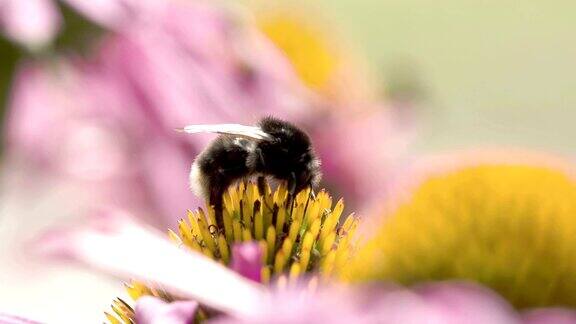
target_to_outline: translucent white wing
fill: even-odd
[[[177,130],[183,132],[191,134],[198,133],[215,133],[222,134],[231,135],[253,139],[259,140],[270,139],[270,135],[269,135],[263,131],[258,127],[254,126],[249,126],[237,124],[206,124],[204,125],[189,125]]]

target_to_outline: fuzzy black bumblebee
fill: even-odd
[[[321,178],[320,163],[314,152],[308,135],[291,123],[272,117],[263,118],[256,126],[248,126],[233,124],[209,125],[194,125],[186,126],[182,131],[189,133],[211,132],[221,134],[197,157],[192,165],[190,176],[191,186],[194,191],[209,200],[210,205],[214,206],[217,220],[221,220],[223,194],[232,183],[249,177],[256,176],[261,180],[267,175],[281,181],[285,181],[292,197],[297,193],[307,187],[312,187],[318,184]]]

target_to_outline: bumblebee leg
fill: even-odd
[[[266,184],[265,177],[263,176],[258,176],[257,179],[257,186],[260,195],[264,195],[266,193],[265,188],[266,190]]]
[[[312,188],[313,187],[309,186],[310,192],[309,194],[305,205],[303,214],[306,215],[306,212],[309,205],[310,199],[314,200],[315,198],[315,196],[312,190]]]
[[[292,196],[295,196],[296,192],[296,184],[297,186],[296,180],[296,176],[294,172],[292,172],[287,184],[287,188],[289,192]]]
[[[223,215],[223,198],[224,190],[219,186],[213,186],[210,190],[210,202],[209,200],[210,205],[214,207],[215,217],[218,229],[223,232],[224,228]]]
[[[294,172],[292,172],[290,177],[287,182],[288,195],[286,205],[291,207],[290,208],[290,213],[291,215],[294,207],[294,203],[296,194],[296,177]]]

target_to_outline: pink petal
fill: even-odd
[[[135,310],[136,323],[143,324],[174,324],[193,323],[196,312],[198,308],[198,303],[194,301],[178,301],[170,303],[167,303],[157,298],[149,296],[144,296],[138,299]]]
[[[247,315],[253,314],[259,307],[264,297],[262,287],[245,279],[230,270],[200,254],[176,247],[162,235],[136,223],[129,217],[117,211],[104,211],[94,215],[84,226],[49,232],[35,244],[36,250],[42,255],[56,257],[66,260],[76,261],[112,275],[140,280],[147,282],[156,282],[172,293],[195,300],[230,314]]]
[[[260,246],[257,242],[249,242],[245,243],[238,243],[233,246],[232,261],[231,267],[234,271],[247,278],[257,282],[261,282],[261,278],[262,258],[263,252]]]
[[[0,313],[0,324],[40,324],[40,322],[18,316],[8,314],[4,313]]]
[[[450,282],[448,283],[441,283],[429,284],[416,290],[426,303],[432,307],[445,319],[443,323],[450,324],[465,323],[472,324],[476,324],[491,323],[496,324],[517,323],[519,320],[518,316],[512,307],[502,298],[488,289],[477,285],[469,283]]]
[[[196,196],[190,191],[189,176],[191,162],[194,156],[193,152],[184,150],[180,144],[162,139],[151,139],[147,145],[142,150],[141,156],[142,176],[149,192],[151,202],[163,217],[165,227],[173,228],[177,225],[175,221],[185,215],[188,209],[194,209],[204,204],[202,198]]]
[[[103,117],[97,116],[98,104],[93,96],[94,86],[89,77],[64,62],[54,63],[58,68],[34,62],[26,62],[18,68],[10,102],[10,108],[7,118],[7,127],[8,149],[17,155],[21,155],[27,161],[34,162],[35,166],[79,179],[94,181],[108,180],[113,177],[118,177],[128,174],[133,166],[128,163],[127,154],[129,143],[120,131],[111,127],[112,123]],[[100,105],[106,105],[110,102],[98,96]]]
[[[0,6],[0,25],[8,37],[20,42],[34,49],[44,45],[52,40],[60,28],[61,18],[59,13],[55,5],[52,0],[5,0]]]
[[[567,175],[571,177],[576,177],[576,169],[572,160],[559,155],[511,146],[483,146],[470,149],[451,151],[420,156],[419,158],[405,161],[404,165],[396,169],[397,176],[393,178],[389,186],[389,201],[395,203],[399,203],[425,180],[433,176],[465,168],[486,164],[492,165],[496,164],[503,165],[528,165],[544,167],[563,171]]]
[[[263,303],[260,312],[251,317],[215,319],[214,323],[222,324],[257,323],[326,323],[341,324],[350,323],[369,324],[373,323],[390,324],[400,323],[407,324],[472,324],[476,323],[507,324],[519,324],[519,318],[509,305],[496,295],[480,287],[446,283],[439,283],[415,290],[391,287],[340,287],[333,285],[314,292],[298,287],[279,291]]]
[[[63,0],[90,19],[95,22],[110,29],[115,29],[132,20],[137,19],[147,19],[165,6],[171,1],[167,0]]]
[[[54,110],[47,110],[45,106],[55,106],[54,93],[51,86],[53,79],[48,76],[41,66],[28,62],[19,66],[16,71],[9,104],[9,109],[6,117],[7,139],[9,148],[13,147],[25,152],[36,152],[33,156],[27,157],[37,161],[46,159],[46,149],[50,146],[45,137],[51,125],[55,123],[57,118]]]
[[[141,101],[141,106],[152,114],[164,129],[172,129],[188,123],[203,123],[226,122],[252,123],[260,116],[271,114],[288,116],[307,111],[301,100],[299,105],[284,99],[295,95],[292,85],[297,84],[295,77],[283,69],[268,70],[262,62],[280,61],[278,53],[261,45],[259,39],[247,31],[240,18],[221,8],[196,2],[186,2],[167,6],[153,17],[153,23],[138,22],[125,26],[119,32],[122,37],[118,37],[105,44],[102,54],[102,61],[106,68],[126,76],[126,89],[134,93]],[[244,53],[259,52],[258,56],[250,57]]]

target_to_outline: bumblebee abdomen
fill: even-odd
[[[250,171],[246,163],[249,154],[248,147],[239,144],[236,139],[223,136],[217,139],[201,154],[198,157],[194,163],[192,169],[191,177],[196,177],[195,182],[201,184],[201,194],[207,199],[211,191],[224,189],[237,180],[247,175]]]

